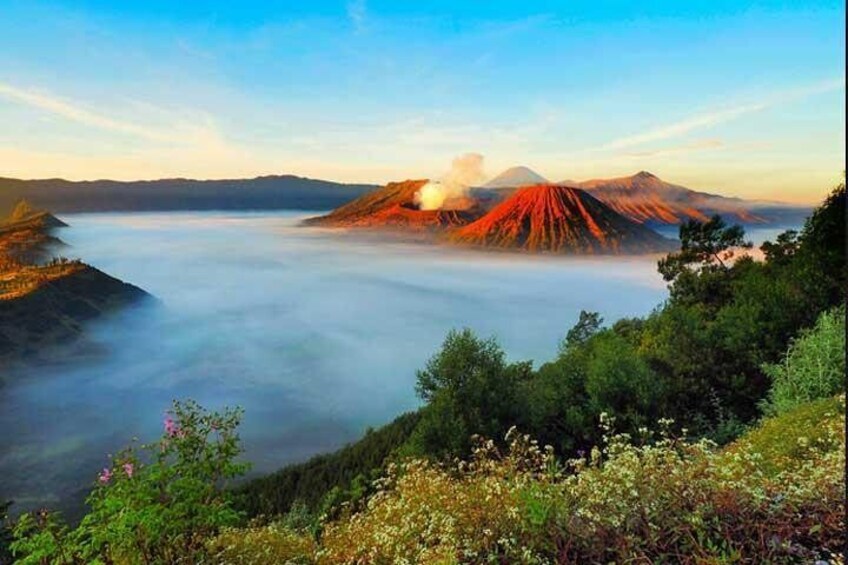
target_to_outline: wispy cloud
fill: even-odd
[[[724,147],[725,144],[720,140],[716,139],[704,139],[692,142],[666,147],[641,151],[633,151],[626,154],[627,157],[639,158],[654,157],[682,154],[706,150],[718,149]]]
[[[697,115],[669,124],[652,129],[642,133],[623,137],[612,141],[602,146],[601,149],[622,149],[657,141],[661,141],[681,136],[694,131],[730,121],[746,114],[762,110],[768,106],[764,104],[750,104],[713,112]]]
[[[72,121],[88,126],[157,141],[166,141],[173,140],[173,133],[166,133],[150,127],[126,121],[115,119],[87,109],[81,106],[52,95],[28,89],[19,88],[9,84],[0,82],[0,96],[15,102],[43,110],[63,118]]]
[[[772,107],[806,98],[813,95],[844,89],[845,85],[845,78],[837,78],[810,85],[784,91],[758,102],[745,104],[694,115],[675,122],[656,127],[644,132],[619,138],[601,146],[599,150],[611,150],[624,149],[649,143],[676,138],[695,131],[711,127],[734,120],[746,115]]]
[[[153,126],[144,124],[142,119],[116,118],[101,112],[95,111],[76,101],[72,101],[52,93],[14,86],[8,83],[0,82],[0,98],[47,112],[60,118],[91,128],[108,131],[162,144],[189,146],[220,151],[227,145],[216,125],[209,115],[181,110],[179,119],[174,117],[174,112],[168,111],[145,104],[135,103],[136,107],[147,106],[151,113],[159,115],[157,121],[167,125]]]
[[[364,32],[366,28],[367,8],[365,0],[352,0],[347,3],[346,8],[347,14],[356,32],[360,33]]]

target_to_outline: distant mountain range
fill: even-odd
[[[243,210],[327,210],[337,208],[381,187],[369,184],[346,184],[289,175],[279,175],[244,179],[217,180],[166,179],[149,181],[70,181],[59,179],[23,180],[0,177],[0,214],[9,211],[15,202],[25,198],[38,207],[60,213],[124,211]],[[811,212],[809,207],[746,200],[701,192],[664,181],[650,173],[643,171],[628,177],[582,181],[564,181],[556,184],[584,189],[613,209],[640,223],[661,225],[679,223],[688,218],[703,219],[714,213],[721,214],[731,221],[742,223],[792,225],[800,223]],[[471,194],[482,208],[490,208],[519,187],[550,183],[544,177],[524,165],[504,170],[482,187],[471,190]],[[416,214],[404,220],[409,213],[396,208],[394,216],[398,223],[416,222],[424,217]],[[432,221],[455,221],[434,213]]]
[[[23,180],[0,177],[0,215],[9,210],[19,200],[26,199],[38,206],[59,213],[122,211],[236,210],[269,210],[274,209],[323,210],[335,208],[377,187],[377,185],[345,184],[288,175],[258,177],[250,179],[215,180],[170,179],[130,182],[103,180],[74,182],[61,179]]]
[[[577,254],[646,253],[670,251],[676,247],[674,243],[646,227],[618,213],[583,190],[550,184],[541,184],[520,188],[478,220],[451,233],[451,240],[458,243],[487,247],[528,251]]]
[[[704,221],[714,214],[719,214],[731,222],[747,224],[798,224],[810,213],[811,207],[787,205],[775,202],[753,201],[696,191],[683,186],[667,182],[644,170],[631,176],[615,178],[580,181],[567,180],[556,184],[585,190],[617,212],[637,222],[652,225],[678,224],[689,219]],[[525,167],[513,167],[505,171],[488,182],[485,187],[501,192],[522,186],[519,180],[544,177]]]

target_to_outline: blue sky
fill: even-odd
[[[298,2],[169,2],[0,0],[0,131],[0,175],[33,178],[60,176],[73,179],[189,177],[212,178],[288,173],[338,180],[374,182],[441,175],[455,155],[471,151],[484,154],[488,174],[522,163],[555,180],[619,176],[645,169],[686,186],[741,196],[813,202],[843,175],[845,146],[844,13],[843,2],[380,2],[372,0]]]

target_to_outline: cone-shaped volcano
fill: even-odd
[[[506,170],[490,180],[484,186],[487,188],[512,188],[536,184],[544,184],[549,183],[549,181],[531,169],[525,166],[516,166]]]
[[[650,229],[622,216],[595,198],[580,189],[553,185],[536,185],[521,188],[478,220],[455,231],[450,238],[455,242],[463,244],[530,251],[580,254],[665,252],[674,248],[675,244]]]

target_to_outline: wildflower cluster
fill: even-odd
[[[506,438],[507,449],[502,453],[493,441],[476,438],[473,458],[447,466],[416,458],[391,466],[364,507],[345,511],[340,517],[326,523],[318,539],[277,524],[229,531],[213,542],[223,563],[245,563],[262,548],[274,548],[268,563],[477,563],[674,562],[678,563],[823,561],[841,563],[836,555],[842,534],[844,478],[844,396],[809,405],[806,415],[788,414],[785,420],[770,420],[724,450],[707,440],[692,441],[671,433],[671,421],[661,421],[656,435],[642,428],[636,438],[614,432],[614,420],[602,417],[603,442],[588,454],[560,465],[549,450],[511,429]],[[823,429],[828,431],[799,451],[777,450],[761,437],[771,427],[796,426],[789,434],[804,434]]]

